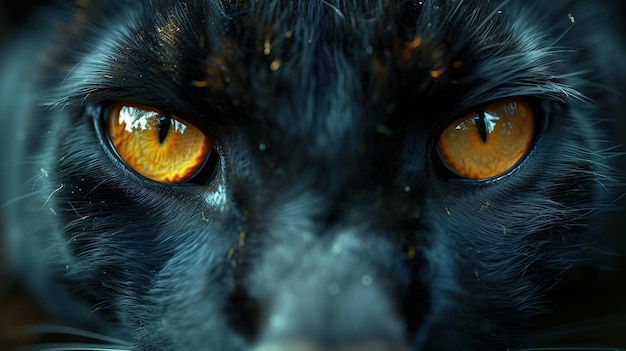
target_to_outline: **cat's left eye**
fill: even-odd
[[[215,152],[213,143],[199,128],[175,115],[165,114],[158,110],[147,106],[118,103],[109,108],[104,128],[110,142],[118,156],[134,171],[144,177],[160,183],[178,184],[186,182],[200,174],[208,167],[215,167]]]
[[[445,167],[460,178],[475,180],[481,180],[493,178],[501,175],[514,168],[530,150],[535,139],[536,128],[535,117],[532,106],[526,97],[516,97],[497,101],[466,115],[448,126],[439,137],[436,146],[437,154]]]

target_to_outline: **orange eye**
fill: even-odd
[[[116,104],[110,109],[106,126],[106,131],[111,142],[120,157],[135,171],[145,177],[158,182],[167,183],[182,183],[197,174],[209,158],[213,147],[205,135],[197,128],[174,115],[168,115],[150,107],[140,105],[122,104]]]
[[[439,138],[437,145],[438,152],[444,164],[451,170],[460,176],[469,179],[487,179],[503,174],[517,164],[528,151],[532,145],[535,135],[535,124],[533,110],[527,99],[523,97],[516,97],[501,100],[492,104],[477,112],[471,113],[456,121],[446,128]]]

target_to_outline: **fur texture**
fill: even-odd
[[[566,275],[594,259],[597,239],[587,234],[587,219],[615,199],[604,130],[617,87],[606,70],[624,65],[620,42],[610,29],[597,27],[611,22],[606,8],[586,1],[226,1],[79,1],[42,13],[35,29],[5,52],[0,97],[2,116],[3,197],[7,245],[16,272],[59,320],[119,338],[117,348],[137,350],[250,350],[276,344],[274,350],[318,350],[286,343],[304,341],[329,346],[349,344],[352,350],[502,350],[515,348],[535,315],[550,310],[544,295]],[[198,127],[214,141],[219,158],[215,175],[196,184],[170,185],[157,183],[139,176],[118,158],[103,135],[103,118],[113,102],[141,103],[181,117]],[[521,95],[531,100],[539,127],[534,146],[521,163],[495,179],[476,181],[455,179],[443,168],[433,147],[442,130],[469,111],[501,99]]]

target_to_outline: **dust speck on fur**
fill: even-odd
[[[245,243],[246,233],[245,231],[241,231],[239,237],[239,241],[238,243],[239,247],[243,247]]]
[[[232,258],[234,254],[234,248],[231,248],[228,253],[227,256],[227,260],[232,260]]]
[[[377,126],[376,124],[376,131],[381,134],[388,137],[392,137],[394,133],[393,132],[390,128],[382,124],[378,124]]]
[[[370,286],[373,282],[373,277],[367,274],[361,277],[361,284],[364,286]]]
[[[568,17],[571,23],[573,24],[575,23],[575,19],[573,15],[570,13],[568,13]]]
[[[271,71],[277,71],[280,67],[282,63],[280,59],[279,61],[278,59],[271,62],[269,67]]]

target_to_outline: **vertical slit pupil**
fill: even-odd
[[[484,111],[482,111],[477,113],[477,114],[474,118],[474,123],[476,126],[481,139],[483,143],[487,143],[487,129],[486,120],[485,122],[486,117]]]
[[[161,144],[162,145],[166,138],[168,134],[172,124],[171,118],[170,117],[165,115],[160,115],[162,116],[157,117],[157,122],[159,129],[159,144]]]

